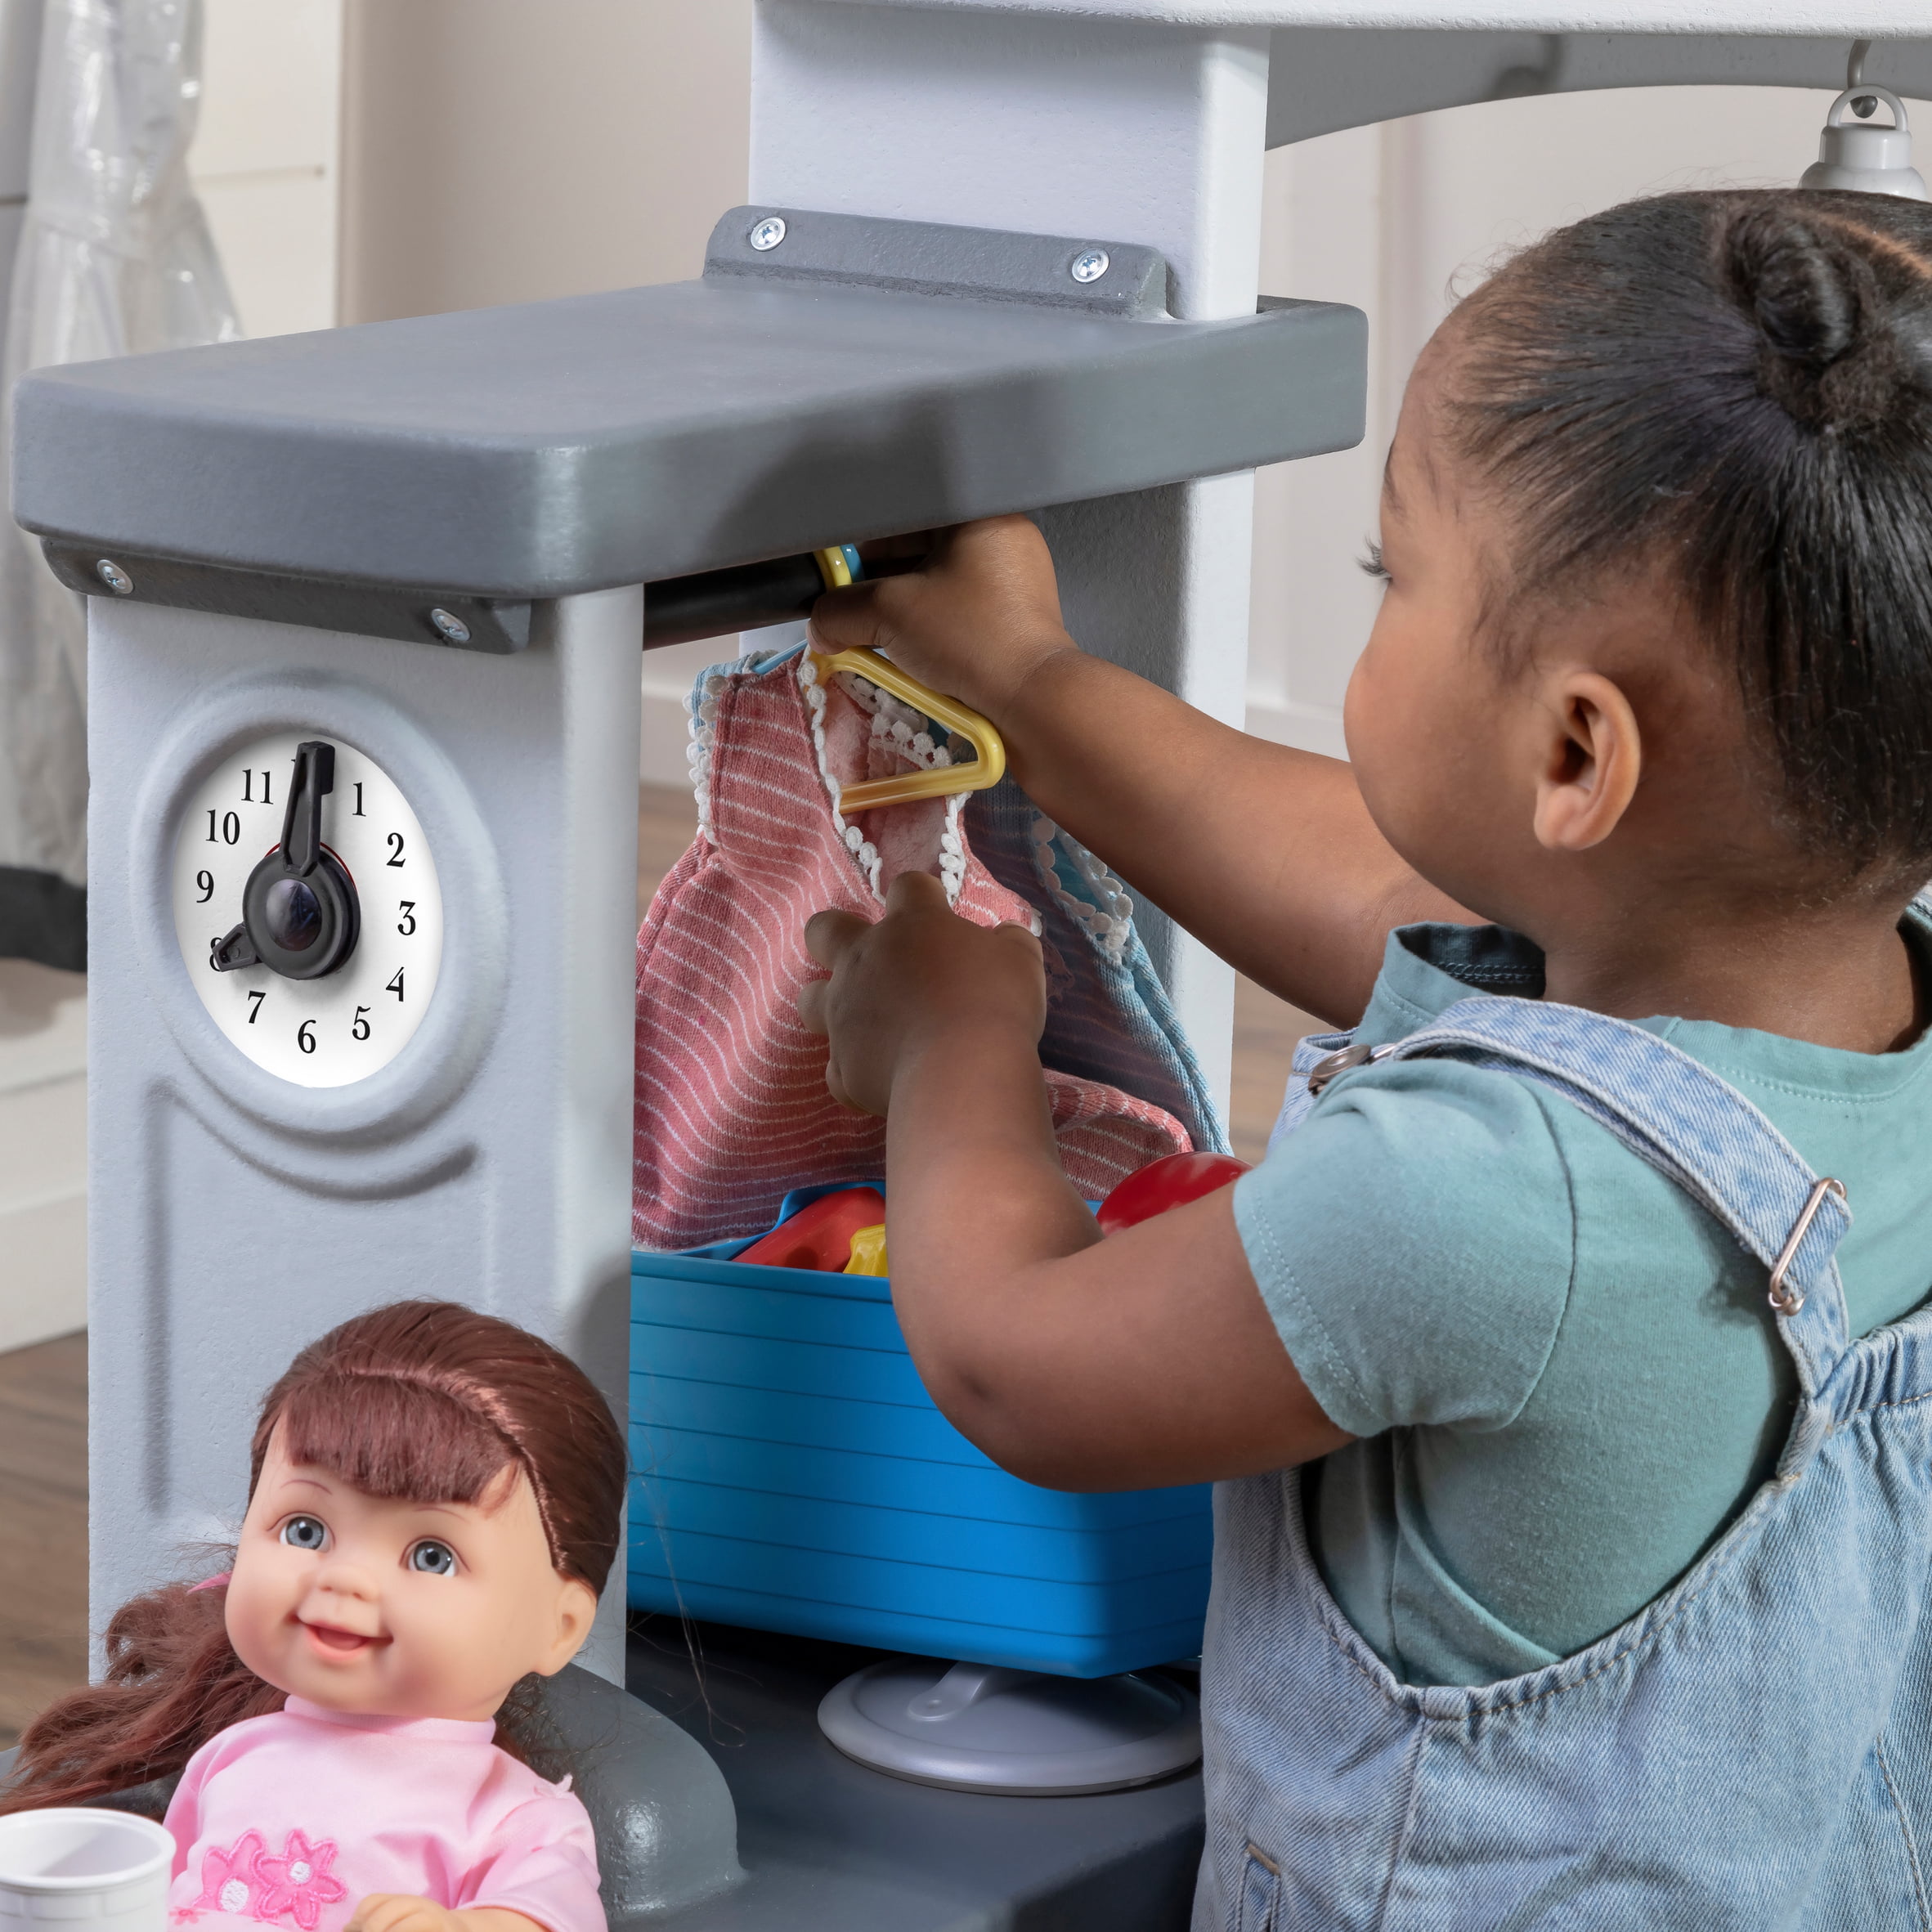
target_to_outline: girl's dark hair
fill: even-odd
[[[1874,194],[1774,190],[1676,194],[1626,204],[1551,234],[1513,258],[1464,304],[1444,413],[1450,445],[1494,484],[1513,527],[1504,606],[1571,595],[1623,573],[1661,572],[1724,657],[1733,661],[1747,715],[1776,768],[1789,831],[1844,881],[1920,883],[1932,869],[1932,205]]]
[[[289,1460],[322,1468],[370,1495],[424,1503],[477,1503],[507,1468],[528,1477],[555,1569],[600,1593],[616,1556],[628,1466],[621,1437],[607,1404],[581,1369],[552,1346],[513,1325],[453,1303],[419,1301],[393,1304],[348,1320],[303,1350],[265,1397],[251,1446],[250,1496],[278,1423]],[[0,1795],[0,1812],[83,1803],[171,1775],[223,1728],[280,1708],[285,1693],[253,1674],[234,1652],[224,1625],[225,1587],[174,1583],[123,1605],[108,1625],[105,1680],[55,1701],[24,1733],[18,1766]],[[552,1748],[527,1683],[499,1713],[497,1743],[525,1758]]]

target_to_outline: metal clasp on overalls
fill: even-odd
[[[1341,1074],[1383,1059],[1396,1051],[1392,1045],[1373,1047],[1357,1042],[1325,1056],[1310,1069],[1305,1083],[1311,1099],[1318,1095],[1329,1083]]]
[[[1791,1232],[1774,1264],[1769,1280],[1768,1301],[1776,1311],[1786,1316],[1794,1316],[1803,1307],[1806,1297],[1802,1290],[1786,1287],[1786,1277],[1804,1239],[1828,1194],[1844,1204],[1847,1198],[1845,1187],[1835,1178],[1825,1177],[1815,1182]]]

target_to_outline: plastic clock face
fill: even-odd
[[[321,797],[322,863],[338,862],[353,898],[355,943],[339,963],[318,977],[290,977],[262,962],[219,970],[210,955],[244,921],[244,893],[259,864],[281,847],[290,793],[298,773],[298,748],[321,737],[289,732],[262,739],[229,754],[191,796],[176,836],[172,885],[175,929],[184,962],[203,1004],[228,1039],[254,1063],[294,1084],[316,1088],[347,1085],[385,1067],[408,1042],[425,1015],[437,986],[444,935],[437,868],[417,818],[397,786],[372,760],[340,738],[333,738],[333,787]],[[282,935],[300,946],[316,921],[296,882],[285,881],[262,902],[283,920]]]

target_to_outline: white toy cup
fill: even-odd
[[[25,1811],[0,1818],[0,1932],[164,1932],[175,1843],[170,1833],[153,1820],[114,1810],[76,1807]]]

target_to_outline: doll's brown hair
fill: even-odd
[[[607,1404],[580,1368],[549,1344],[510,1324],[451,1302],[416,1301],[389,1305],[347,1321],[304,1349],[265,1397],[251,1446],[250,1496],[278,1424],[290,1460],[322,1468],[371,1496],[424,1503],[477,1503],[508,1468],[519,1469],[530,1481],[554,1567],[600,1593],[616,1554],[627,1468],[623,1442]],[[0,1812],[85,1803],[177,1773],[201,1746],[231,1724],[280,1709],[285,1694],[250,1673],[229,1644],[223,1618],[225,1587],[176,1583],[144,1594],[120,1608],[107,1629],[105,1680],[56,1701],[24,1733],[18,1768],[0,1793]],[[518,1736],[509,1706],[500,1715],[498,1743],[516,1750]]]

